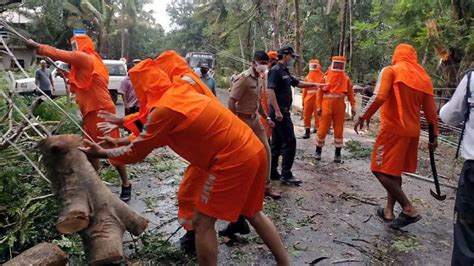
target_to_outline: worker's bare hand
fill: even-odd
[[[38,49],[40,45],[40,44],[31,39],[30,39],[26,42],[26,46],[29,48],[34,49]]]
[[[102,146],[105,147],[118,147],[118,139],[109,136],[99,137],[101,136],[97,137],[104,142]]]
[[[430,142],[428,143],[428,147],[429,151],[430,151],[434,152],[438,146],[438,143],[437,138],[436,136],[434,142]]]
[[[275,115],[275,118],[277,122],[279,122],[283,121],[283,116],[281,112],[282,111],[277,111]]]
[[[85,153],[88,157],[93,158],[108,158],[107,154],[105,149],[100,146],[101,143],[102,145],[102,142],[98,144],[96,143],[94,143],[86,139],[84,139],[83,142],[84,147],[78,147],[78,149]]]
[[[364,125],[364,121],[366,121],[361,117],[359,117],[357,121],[356,121],[354,125],[354,129],[357,134],[359,134],[358,130],[362,130]]]
[[[103,119],[107,122],[111,123],[118,126],[122,126],[123,124],[123,118],[121,117],[119,117],[114,114],[104,110],[100,110],[97,116]]]
[[[109,122],[100,122],[98,123],[97,124],[97,128],[105,135],[110,133],[114,130],[118,128],[118,126]]]

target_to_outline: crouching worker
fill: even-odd
[[[81,149],[90,157],[112,158],[123,163],[134,163],[142,160],[156,148],[167,146],[192,164],[211,174],[204,176],[197,176],[194,185],[200,188],[200,195],[196,198],[193,225],[195,231],[198,262],[202,265],[217,265],[217,239],[214,226],[217,219],[236,222],[240,214],[246,217],[270,249],[279,265],[289,265],[287,254],[275,226],[262,212],[267,170],[267,158],[263,145],[247,126],[216,100],[196,92],[189,83],[172,83],[166,73],[157,68],[150,58],[135,66],[129,73],[132,82],[136,89],[149,92],[145,95],[150,110],[145,127],[141,135],[127,142],[122,140],[124,146],[110,149],[105,149],[86,140],[85,143],[90,147]]]

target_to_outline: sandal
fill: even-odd
[[[394,220],[392,219],[388,219],[385,217],[384,208],[382,207],[378,207],[376,211],[377,216],[383,220],[383,221],[389,223],[387,222],[391,222]]]
[[[396,219],[391,222],[390,227],[390,228],[395,229],[399,229],[413,223],[417,222],[422,219],[421,215],[418,215],[415,217],[408,216],[408,215],[402,212]]]

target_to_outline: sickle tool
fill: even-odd
[[[430,194],[436,199],[440,201],[442,201],[446,199],[446,195],[441,195],[440,186],[438,178],[437,171],[435,163],[434,153],[435,152],[430,150],[429,152],[430,158],[430,162],[434,181],[435,185],[436,192],[430,189]],[[434,137],[435,139],[434,133],[434,129],[433,125],[429,125],[429,142],[432,143],[434,142]]]

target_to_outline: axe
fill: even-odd
[[[437,171],[435,163],[434,153],[435,152],[430,150],[429,152],[430,158],[430,162],[434,181],[436,192],[436,193],[431,190],[430,188],[430,194],[436,199],[440,201],[442,201],[446,199],[446,195],[441,195],[440,186],[438,178]],[[435,139],[434,132],[434,127],[430,123],[429,128],[429,142],[432,143],[434,142],[434,137]]]

